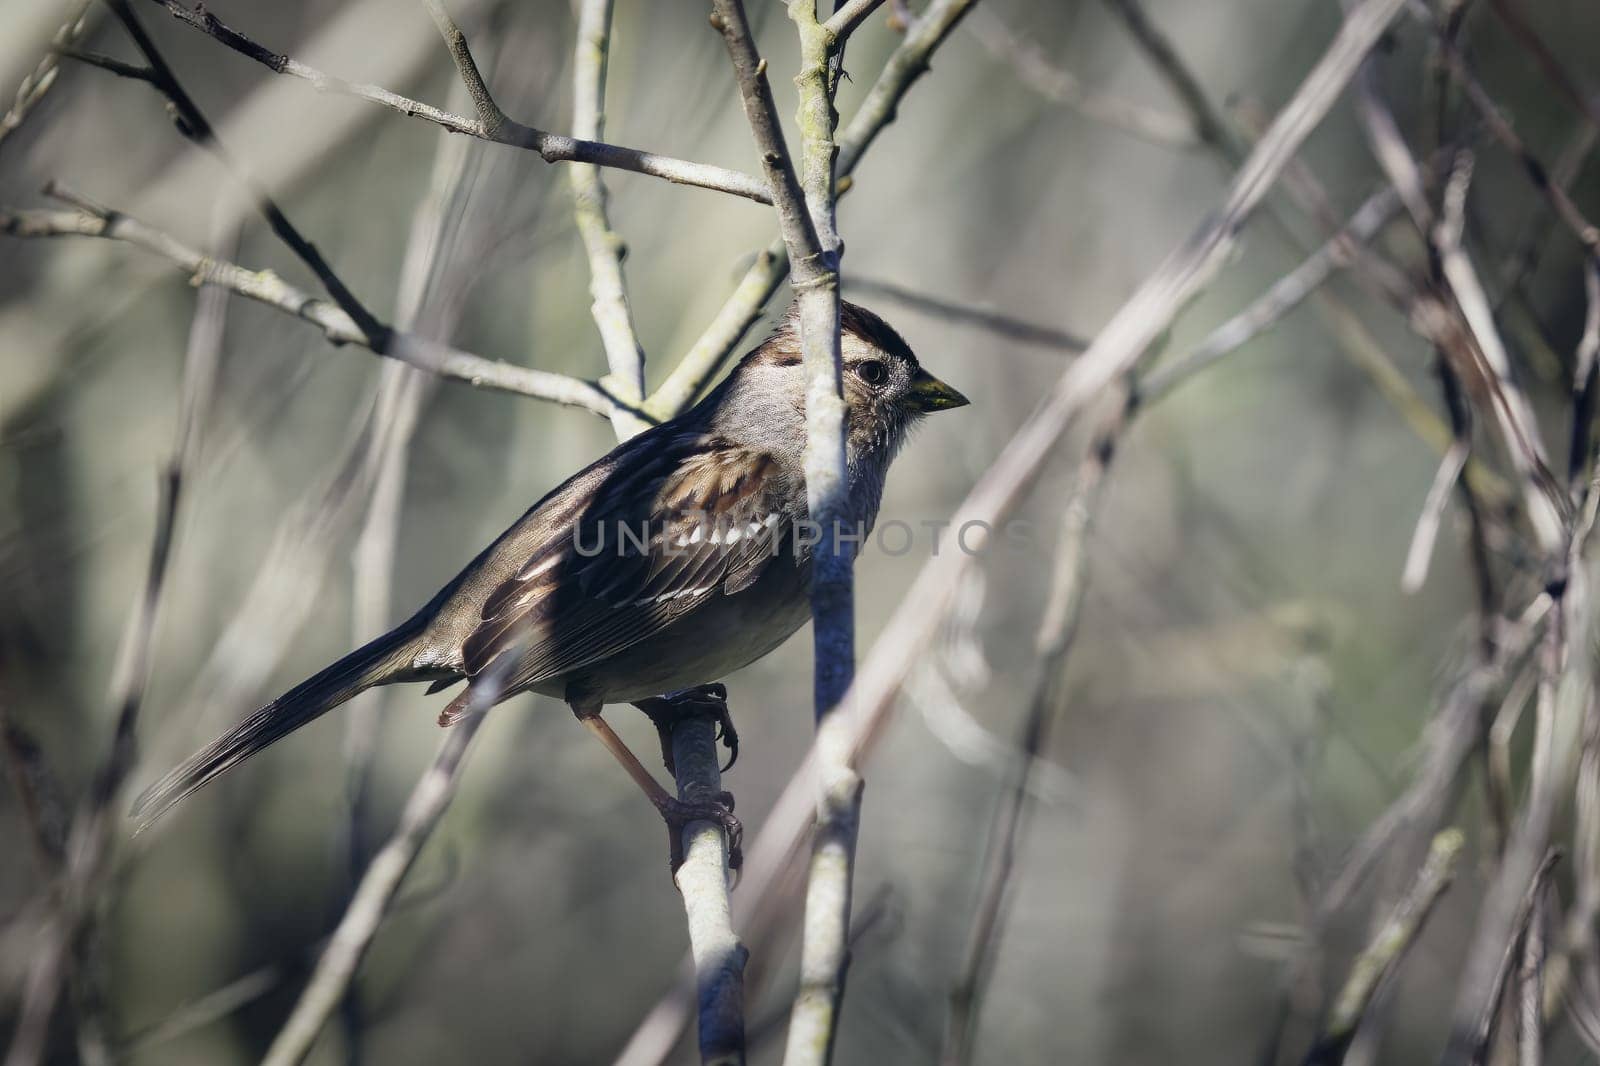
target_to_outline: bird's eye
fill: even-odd
[[[857,364],[854,369],[857,376],[868,385],[876,387],[885,383],[889,374],[884,363],[874,360],[868,360]]]

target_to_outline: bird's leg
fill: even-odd
[[[683,861],[682,830],[691,822],[703,820],[718,823],[727,835],[730,867],[736,869],[742,864],[742,824],[733,813],[734,799],[730,792],[723,792],[693,800],[681,800],[665,790],[600,715],[598,706],[576,705],[572,707],[580,722],[601,742],[639,787],[664,820],[668,828],[671,869],[675,873]]]
[[[737,760],[739,749],[739,735],[733,723],[728,705],[726,687],[720,682],[677,691],[635,702],[634,706],[645,713],[656,727],[660,739],[664,764],[669,774],[676,774],[672,748],[672,729],[677,722],[686,717],[710,717],[718,725],[718,737],[729,750],[729,759],[720,772],[727,772]]]

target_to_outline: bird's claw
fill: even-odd
[[[742,865],[742,823],[733,812],[735,801],[731,792],[723,791],[700,798],[686,800],[669,798],[658,804],[658,809],[668,828],[671,872],[675,875],[685,860],[682,837],[684,829],[693,822],[710,821],[720,826],[726,836],[728,848],[728,865],[731,870],[738,870]]]
[[[720,772],[727,772],[736,762],[739,752],[739,734],[733,723],[727,700],[727,687],[720,683],[712,683],[638,701],[634,705],[648,716],[656,727],[662,748],[663,762],[669,774],[675,775],[675,762],[672,751],[672,730],[678,721],[686,717],[709,717],[717,723],[716,737],[729,750],[729,759]]]

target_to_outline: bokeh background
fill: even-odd
[[[1431,353],[1399,316],[1343,277],[1328,286],[1347,311],[1314,301],[1141,416],[1116,460],[1091,546],[1089,601],[1026,824],[976,1050],[980,1063],[1238,1063],[1260,1055],[1315,887],[1406,779],[1420,728],[1470,636],[1472,596],[1453,512],[1422,590],[1401,594],[1400,566],[1439,455],[1349,351],[1361,329],[1436,420],[1443,416]],[[139,784],[258,704],[418,605],[533,501],[615,440],[593,415],[447,382],[419,388],[386,599],[355,579],[378,476],[368,457],[381,362],[278,312],[234,298],[181,512],[141,733]],[[929,421],[896,465],[883,515],[913,523],[947,517],[1072,355],[906,301],[882,285],[1088,338],[1218,201],[1230,170],[1207,146],[1153,144],[1044,97],[1023,81],[988,23],[956,31],[861,167],[840,212],[848,296],[876,308],[974,405]],[[317,1045],[318,1063],[607,1063],[673,980],[687,941],[656,818],[560,704],[528,695],[494,711],[451,808],[364,965],[353,1004]],[[0,635],[3,696],[74,803],[109,745],[116,652],[143,577],[197,293],[167,262],[112,241],[0,239]],[[101,986],[118,1051],[131,1063],[244,1063],[261,1056],[349,893],[351,856],[382,840],[439,740],[436,699],[406,688],[325,718],[193,799],[147,835],[120,842],[117,888],[104,913]],[[591,377],[604,370],[564,169],[271,74],[141,5],[139,12],[223,137],[380,316],[411,315],[419,330],[490,357]],[[1063,505],[1083,442],[1073,437],[1024,505],[1033,546],[998,548],[963,595],[962,621],[918,668],[890,733],[869,763],[857,885],[862,931],[851,968],[837,1062],[925,1062],[935,1058],[1015,737],[1039,674],[1032,648]],[[49,179],[207,248],[241,218],[236,260],[315,288],[314,281],[228,193],[228,174],[178,135],[145,87],[70,63],[36,115],[0,148],[0,203],[37,207]],[[615,171],[606,175],[651,382],[659,382],[776,230],[766,207]],[[748,170],[758,169],[724,52],[699,5],[618,0],[607,111],[609,140]],[[1469,245],[1490,279],[1530,234],[1540,254],[1507,333],[1555,448],[1565,446],[1565,373],[1583,321],[1579,245],[1547,220],[1514,159],[1485,144],[1469,204]],[[1147,8],[1239,131],[1283,104],[1338,27],[1339,6],[1326,0],[1148,0]],[[217,0],[217,15],[326,70],[467,110],[427,12],[408,0]],[[534,126],[569,129],[574,14],[563,0],[454,0],[504,108]],[[745,751],[726,781],[754,833],[811,737],[809,641],[803,635],[728,681]],[[986,0],[982,7],[1086,87],[1184,120],[1185,113],[1121,23],[1098,2]],[[1473,853],[1404,968],[1378,1060],[1408,1064],[1437,1054],[1479,892]],[[1475,66],[1540,158],[1558,159],[1583,124],[1481,3],[1463,31]],[[1327,233],[1278,197],[1220,281],[1182,315],[1167,348],[1180,353],[1289,270]],[[0,793],[0,1032],[10,1031],[47,884],[10,788]],[[1346,99],[1301,155],[1343,217],[1377,186],[1378,173]],[[1569,69],[1588,77],[1600,55],[1600,9],[1582,0],[1519,3]],[[776,1062],[794,973],[792,939],[767,943],[750,1009],[755,1062]],[[0,37],[0,88],[8,93],[43,53],[67,5],[7,0]],[[1404,19],[1378,54],[1385,90],[1414,138],[1428,101],[1422,32]],[[862,648],[887,618],[930,546],[900,557],[870,551],[856,571]],[[877,15],[851,41],[838,106],[847,118],[898,38]],[[780,4],[751,3],[783,114],[793,114],[794,34]],[[415,218],[431,209],[445,235],[407,312],[402,277]],[[351,839],[350,722],[375,721],[375,758]],[[1366,929],[1360,908],[1332,931],[1325,971],[1335,981]],[[625,707],[610,716],[642,752],[655,750],[649,723]],[[84,45],[131,58],[115,23],[102,19]],[[1580,207],[1600,216],[1600,189],[1589,166],[1572,187]],[[1398,224],[1383,246],[1415,269],[1419,246]],[[1580,1061],[1581,1044],[1562,1034],[1550,1061]],[[53,1053],[75,1056],[64,1016]]]

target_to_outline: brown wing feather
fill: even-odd
[[[775,546],[788,524],[778,511],[789,487],[778,465],[769,455],[713,438],[689,437],[667,442],[624,468],[597,492],[594,503],[575,520],[572,537],[554,538],[486,599],[481,621],[463,645],[465,672],[474,676],[506,654],[516,660],[503,682],[508,690],[521,689],[601,661],[650,635],[708,597],[746,588],[776,556]]]

